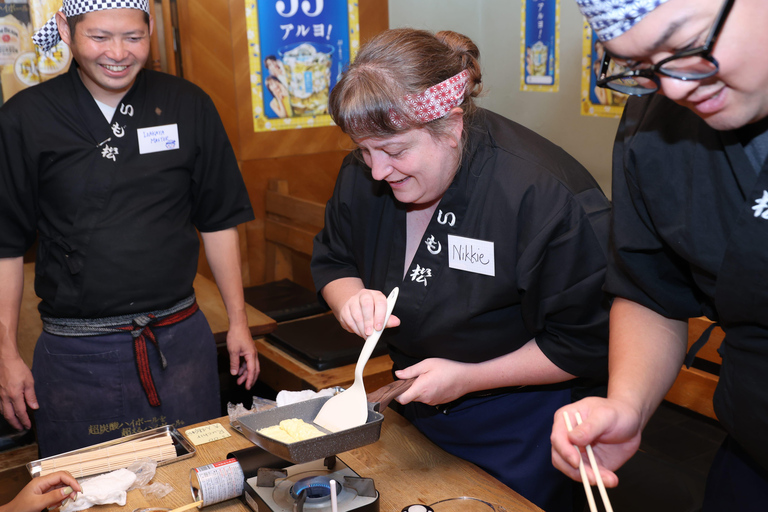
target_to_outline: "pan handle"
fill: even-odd
[[[367,395],[367,401],[370,403],[378,403],[379,405],[378,409],[381,413],[388,406],[393,399],[399,396],[408,389],[410,388],[416,378],[409,378],[411,379],[397,380],[380,388],[377,390],[372,392]]]

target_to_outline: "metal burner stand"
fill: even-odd
[[[259,468],[257,476],[245,480],[243,497],[247,505],[256,512],[331,512],[330,479],[336,480],[337,508],[339,512],[359,511],[364,512],[379,512],[379,494],[372,479],[362,478],[335,456],[331,456],[324,459],[289,466],[283,469]]]

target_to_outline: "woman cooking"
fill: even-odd
[[[607,309],[602,291],[610,204],[588,172],[560,148],[514,122],[475,106],[474,99],[482,89],[478,50],[471,40],[457,33],[400,29],[387,31],[367,43],[331,93],[330,109],[333,119],[358,147],[342,164],[333,196],[326,207],[325,228],[316,236],[311,268],[317,288],[344,328],[363,337],[383,327],[388,292],[400,286],[399,298],[382,339],[387,341],[398,379],[416,378],[411,388],[399,397],[406,417],[441,448],[477,464],[547,511],[572,511],[571,482],[551,466],[549,434],[554,411],[570,401],[574,377],[604,378],[607,372]]]

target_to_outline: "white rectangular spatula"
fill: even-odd
[[[337,432],[365,424],[368,414],[367,399],[363,381],[363,370],[375,347],[387,323],[395,305],[399,291],[397,287],[392,290],[387,299],[387,309],[382,330],[373,332],[366,340],[362,349],[355,368],[355,376],[353,385],[346,390],[328,400],[320,410],[315,418],[314,423],[332,432]]]

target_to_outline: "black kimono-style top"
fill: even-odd
[[[406,240],[406,206],[395,199],[387,182],[373,181],[370,170],[353,154],[345,158],[332,199],[327,204],[324,229],[316,236],[311,270],[318,290],[338,278],[360,277],[366,287],[388,293],[395,286],[401,287],[394,313],[401,319],[401,326],[383,333],[396,367],[401,369],[431,356],[466,362],[481,362],[513,352],[533,338],[547,357],[563,370],[579,376],[603,377],[607,370],[607,305],[602,289],[605,268],[610,204],[588,172],[563,150],[533,132],[505,118],[481,109],[471,130],[469,144],[456,177],[440,201],[407,273],[404,268]]]
[[[35,289],[42,302],[39,309],[44,316],[90,318],[137,313],[166,308],[191,295],[200,245],[195,227],[204,232],[223,230],[254,218],[249,199],[231,146],[212,101],[200,88],[184,80],[144,69],[120,103],[111,122],[107,122],[89,91],[84,87],[74,62],[68,73],[15,94],[0,111],[0,258],[22,256],[39,234]]]
[[[768,425],[768,238],[768,171],[754,168],[736,132],[714,130],[691,111],[657,95],[646,99],[630,98],[621,121],[614,151],[613,193],[614,219],[611,237],[612,252],[606,283],[607,291],[634,301],[666,317],[681,320],[704,315],[720,323],[727,337],[720,349],[723,361],[713,406],[720,422],[749,453],[768,470],[768,445],[763,437]]]

